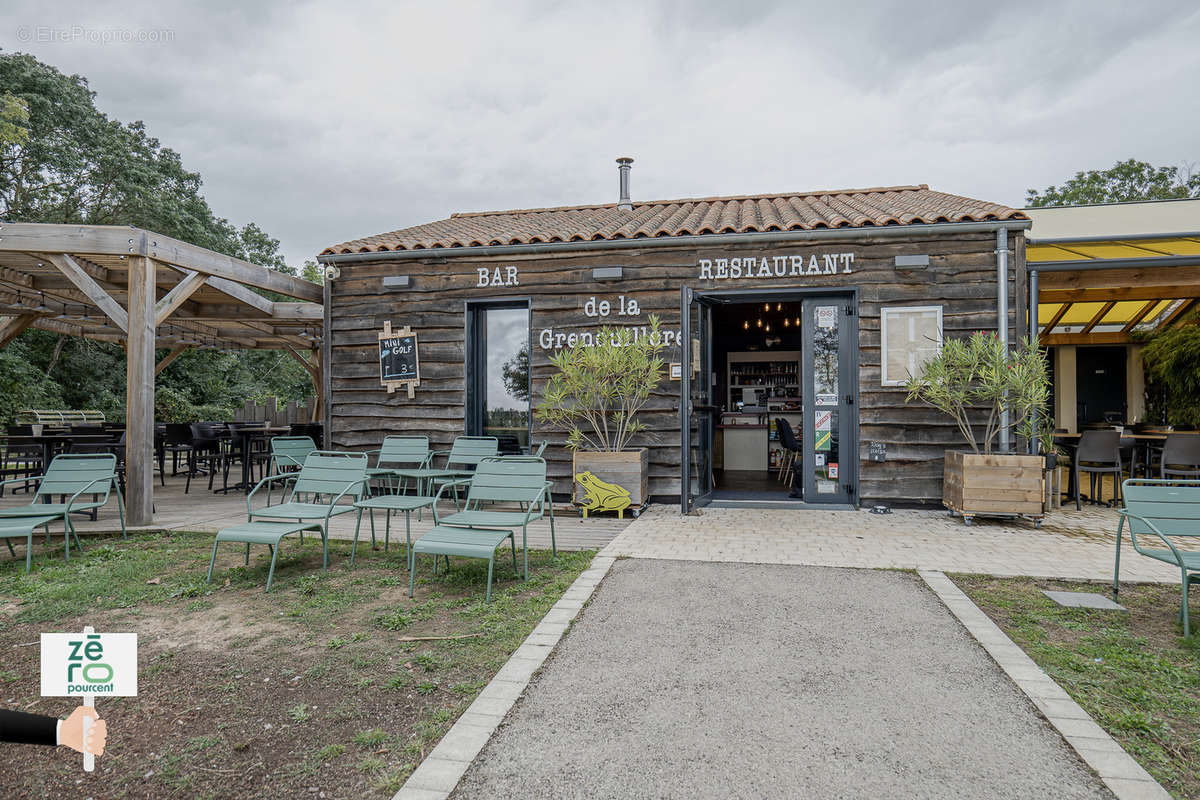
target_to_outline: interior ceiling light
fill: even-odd
[[[764,307],[764,311],[769,313],[770,309],[770,304],[765,302]]]
[[[760,328],[763,327],[763,322],[761,318],[756,321],[756,326]]]
[[[789,319],[785,317],[783,321],[783,324],[785,328],[789,327],[790,323]]]
[[[776,309],[777,311],[781,311],[782,309],[782,305],[781,303],[777,303]]]
[[[744,330],[748,330],[749,328],[749,323],[748,321],[744,321],[743,326]]]
[[[770,325],[768,323],[765,327],[765,331],[766,333],[770,333],[771,329]]]

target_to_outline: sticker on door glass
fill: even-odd
[[[838,477],[839,467],[838,463],[834,462],[829,462],[827,469],[827,477],[830,479],[837,479]]]
[[[816,393],[815,405],[820,406],[837,406],[837,395],[833,393]]]
[[[815,414],[815,430],[819,432],[831,430],[831,425],[832,411],[824,411],[818,410]]]
[[[819,452],[815,454],[815,467],[823,467],[826,463],[826,457],[825,453]]]
[[[826,328],[830,329],[836,327],[837,317],[837,306],[818,306],[816,309],[816,323],[818,328]]]
[[[818,494],[833,494],[837,492],[838,485],[836,481],[820,480],[816,480],[816,489]]]
[[[825,431],[823,432],[817,432],[815,438],[815,451],[829,451],[831,442],[831,431]]]

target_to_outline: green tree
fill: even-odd
[[[1148,417],[1157,420],[1162,420],[1171,425],[1191,428],[1200,427],[1200,314],[1191,313],[1177,325],[1138,335],[1146,344],[1142,351],[1142,357],[1150,387]]]
[[[181,156],[148,134],[142,121],[125,124],[109,118],[97,108],[85,77],[66,75],[28,55],[0,53],[0,219],[30,222],[134,225],[294,275],[296,270],[286,265],[277,240],[251,221],[239,228],[215,214],[201,194],[202,178],[184,167]],[[12,410],[39,405],[98,408],[118,419],[124,414],[124,353],[117,345],[71,337],[60,343],[60,334],[29,329],[8,346],[0,363],[0,387],[12,403],[0,402],[0,422],[10,419]],[[283,352],[192,350],[177,360],[159,375],[157,383],[168,399],[183,397],[192,412],[211,411],[211,416],[226,417],[243,401],[274,395],[283,400],[299,399],[312,393],[307,373]]]
[[[1027,189],[1026,204],[1032,207],[1061,206],[1168,199],[1183,199],[1200,196],[1200,173],[1178,167],[1156,167],[1146,162],[1131,159],[1118,163],[1109,169],[1080,172],[1060,186],[1051,185],[1042,191]]]

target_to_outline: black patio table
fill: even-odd
[[[226,436],[221,437],[229,439],[232,447],[236,441],[241,457],[241,482],[230,487],[227,482],[228,472],[224,470],[223,487],[212,491],[226,493],[231,490],[238,490],[249,492],[253,487],[251,481],[252,476],[251,465],[252,442],[273,436],[287,434],[291,428],[285,427],[269,426],[256,427],[238,427],[229,430]]]

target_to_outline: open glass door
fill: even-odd
[[[711,346],[711,304],[687,286],[681,288],[681,369],[680,382],[681,468],[680,498],[683,514],[710,502],[713,489],[713,453],[714,415]]]
[[[803,303],[803,428],[801,434],[804,501],[811,503],[852,504],[854,500],[857,477],[857,418],[855,404],[857,341],[857,322],[852,304],[845,298],[821,297],[805,299]]]

